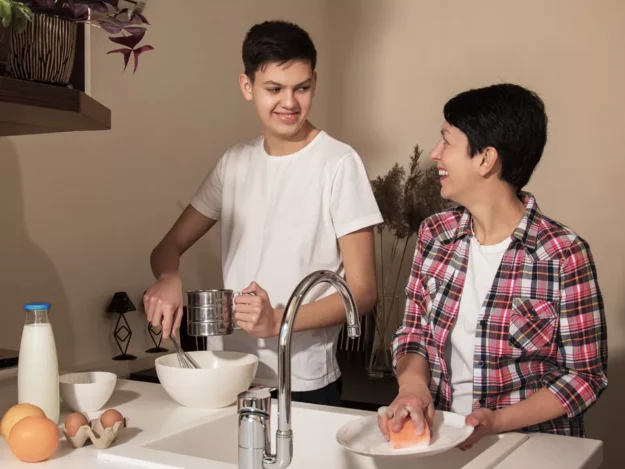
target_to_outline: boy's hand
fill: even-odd
[[[277,336],[281,320],[281,310],[277,310],[272,307],[267,292],[256,283],[252,282],[242,293],[252,293],[255,295],[240,295],[235,298],[235,318],[238,326],[252,335],[259,338],[265,338]]]
[[[183,313],[182,284],[179,275],[164,275],[145,292],[143,299],[147,320],[156,328],[162,328],[162,338],[165,340],[169,338],[170,334],[176,337],[181,324]]]

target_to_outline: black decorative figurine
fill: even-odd
[[[154,329],[151,323],[148,323],[147,328],[151,339],[155,346],[146,350],[147,353],[157,353],[170,351],[168,349],[161,347],[162,339],[162,331],[158,331]],[[156,338],[158,338],[158,343],[156,339]]]
[[[121,354],[113,357],[113,360],[133,360],[138,357],[127,353],[128,347],[132,336],[132,332],[129,324],[125,317],[125,313],[132,311],[136,311],[136,309],[126,292],[116,292],[113,297],[106,311],[106,312],[118,314],[118,319],[115,327],[114,336],[116,342],[120,350]],[[119,325],[122,320],[124,321],[125,325]],[[125,348],[121,348],[123,344]]]

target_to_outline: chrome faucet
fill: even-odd
[[[238,400],[238,468],[243,469],[285,469],[290,465],[293,455],[293,434],[291,426],[291,339],[295,318],[304,298],[313,287],[320,283],[329,283],[337,289],[343,301],[346,311],[349,337],[354,338],[360,336],[360,326],[356,303],[346,282],[338,275],[329,271],[316,271],[305,277],[294,290],[287,304],[280,328],[278,350],[278,428],[276,434],[276,454],[271,454],[270,413],[271,405],[269,389],[248,390],[240,394]]]

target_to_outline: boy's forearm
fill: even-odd
[[[344,304],[339,294],[335,293],[322,299],[301,306],[298,312],[294,326],[294,331],[300,331],[326,327],[342,324],[346,322],[346,314]],[[350,286],[355,301],[360,315],[366,314],[372,310],[376,300],[375,289],[360,288],[356,286]],[[276,334],[278,336],[281,319],[285,311],[284,309],[276,310],[280,320],[277,326]]]
[[[159,244],[153,251],[150,258],[151,267],[153,275],[158,279],[167,275],[178,275],[180,260],[180,256],[175,248],[166,244]]]
[[[377,300],[377,286],[375,262],[374,236],[372,227],[366,227],[343,236],[338,239],[339,248],[342,256],[345,269],[345,278],[361,316],[372,311]],[[335,293],[324,298],[301,306],[300,311],[298,311],[294,326],[295,332],[344,324],[346,320],[345,306],[339,294]],[[279,334],[280,323],[285,312],[284,309],[276,310],[276,323],[275,335]]]
[[[154,276],[158,279],[168,275],[179,275],[180,261],[181,256],[195,243],[217,223],[217,220],[207,217],[194,208],[192,205],[188,205],[170,230],[154,249],[151,254],[150,261],[151,268]]]

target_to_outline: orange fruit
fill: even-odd
[[[56,424],[46,417],[25,417],[15,424],[11,430],[8,443],[13,454],[20,460],[24,462],[40,462],[48,459],[54,454],[59,444],[59,433]]]
[[[23,403],[13,406],[5,412],[0,423],[0,433],[3,439],[8,442],[9,437],[12,427],[22,419],[29,416],[46,417],[45,412],[37,406],[31,404]]]

